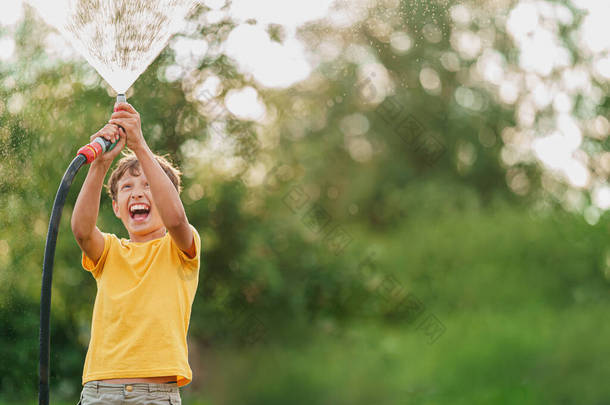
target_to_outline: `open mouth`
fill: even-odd
[[[146,219],[148,216],[150,212],[150,208],[148,205],[144,204],[135,204],[129,207],[129,211],[131,218],[137,221],[141,221]]]

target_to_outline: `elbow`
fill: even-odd
[[[77,241],[80,239],[82,239],[82,232],[79,228],[75,220],[74,221],[74,216],[72,216],[71,221],[71,229],[73,234]]]
[[[182,228],[188,226],[188,221],[185,214],[180,216],[176,216],[175,218],[172,218],[165,223],[166,228],[170,231],[177,230]]]
[[[80,245],[87,239],[84,233],[78,230],[75,230],[73,227],[73,234],[78,244]]]
[[[78,222],[73,219],[71,221],[71,226],[72,232],[76,240],[79,244],[84,241],[88,239],[89,235],[89,233],[84,230],[82,226],[79,226]]]

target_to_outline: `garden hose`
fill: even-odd
[[[71,185],[77,173],[82,166],[90,163],[103,153],[114,148],[118,140],[113,143],[101,137],[96,137],[94,141],[79,149],[75,157],[64,174],[55,198],[50,219],[45,248],[42,277],[39,341],[40,345],[39,358],[39,405],[49,405],[49,374],[50,352],[50,318],[52,274],[58,230],[64,204]],[[126,102],[125,96],[121,94],[117,96],[117,102]]]

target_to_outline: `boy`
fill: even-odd
[[[71,219],[72,231],[82,251],[82,266],[95,277],[98,289],[92,316],[91,338],[84,366],[80,404],[151,404],[164,403],[181,404],[179,387],[189,384],[193,376],[188,361],[187,334],[192,304],[198,284],[200,245],[199,233],[189,223],[180,199],[180,173],[164,159],[152,153],[143,138],[139,114],[129,103],[118,103],[106,127],[92,137],[101,136],[113,142],[119,140],[116,147],[93,161],[76,202]],[[113,160],[125,145],[134,152],[120,160],[107,185],[115,215],[122,221],[129,235],[129,240],[99,231],[96,224],[104,178]]]

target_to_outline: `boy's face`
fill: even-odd
[[[131,240],[135,242],[151,240],[156,238],[161,237],[165,234],[165,228],[157,209],[152,198],[147,178],[140,168],[140,175],[132,175],[128,169],[120,179],[117,184],[117,192],[116,201],[113,200],[112,205],[116,216],[121,219],[130,236]]]

